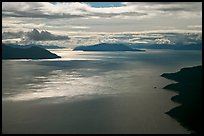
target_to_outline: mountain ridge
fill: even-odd
[[[81,50],[84,51],[143,51],[145,50],[134,49],[130,47],[123,44],[117,43],[111,44],[113,43],[100,43],[98,44],[86,46],[78,46],[73,49],[75,51]]]
[[[2,45],[2,59],[48,59],[61,58],[61,57],[43,48],[37,47],[32,46],[27,48],[16,48],[6,45]]]

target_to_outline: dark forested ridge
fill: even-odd
[[[196,67],[183,68],[179,71],[175,73],[165,73],[160,76],[173,80],[177,81],[179,83],[175,83],[165,86],[164,89],[173,90],[178,92],[179,94],[171,98],[172,100],[181,104],[182,105],[175,108],[174,108],[167,112],[167,114],[179,121],[181,125],[182,125],[188,129],[198,134],[202,134],[203,133],[202,126],[203,120],[202,115],[203,117],[202,108],[202,66],[194,66]]]
[[[26,48],[16,48],[6,45],[2,45],[2,59],[48,59],[59,58],[61,57],[45,49],[38,47],[30,46],[32,47]]]

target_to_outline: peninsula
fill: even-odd
[[[164,89],[171,90],[178,92],[178,95],[172,97],[171,100],[175,102],[180,103],[181,105],[172,109],[166,113],[170,116],[174,118],[183,126],[194,133],[198,134],[202,134],[203,129],[202,128],[202,122],[203,124],[202,117],[203,116],[202,109],[202,66],[194,66],[196,67],[183,68],[179,71],[175,73],[165,73],[160,76],[173,80],[178,82],[165,86]]]

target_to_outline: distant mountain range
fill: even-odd
[[[202,50],[202,44],[191,44],[187,45],[181,44],[128,44],[128,46],[133,48],[148,49],[166,49],[181,50]]]
[[[101,44],[97,44],[88,46],[79,46],[73,49],[73,50],[92,51],[145,51],[141,49],[164,49],[181,50],[202,50],[202,43],[192,44],[184,45],[186,44],[138,44],[120,43],[99,43]]]
[[[7,45],[2,44],[2,59],[48,59],[61,58],[61,57],[43,48],[33,46],[25,48],[20,48],[16,47],[18,46],[14,47]]]
[[[123,44],[119,44],[113,43],[114,44],[110,43],[101,43],[99,44],[87,46],[79,46],[73,49],[75,51],[80,51],[78,50],[85,51],[143,51],[145,50],[134,49]]]

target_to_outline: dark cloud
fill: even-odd
[[[146,13],[136,12],[132,12],[116,13],[91,13],[84,15],[79,15],[63,14],[50,14],[38,13],[32,12],[32,13],[20,11],[16,11],[14,12],[2,12],[2,17],[17,17],[38,18],[57,19],[55,18],[76,18],[91,17],[95,16],[100,17],[110,17],[123,15],[126,16],[144,16],[149,14]],[[86,12],[88,11],[83,11]]]
[[[190,11],[191,9],[184,7],[176,7],[172,8],[173,7],[169,8],[160,8],[157,10],[166,11],[176,11],[174,12],[181,11]]]
[[[123,16],[144,16],[149,14],[147,13],[139,12],[133,11],[135,12],[123,12],[119,13],[121,12],[115,13],[104,13],[100,12],[102,13],[97,13],[93,12],[88,15],[86,15],[86,17],[90,17],[94,16],[101,17],[108,17]]]
[[[13,12],[2,12],[2,17],[19,17],[34,18],[45,18],[50,19],[65,18],[74,18],[85,17],[81,15],[74,15],[64,14],[58,15],[60,14],[53,15],[55,14],[50,14],[50,15],[42,13],[38,13],[32,12],[32,13],[20,11],[17,11]]]

